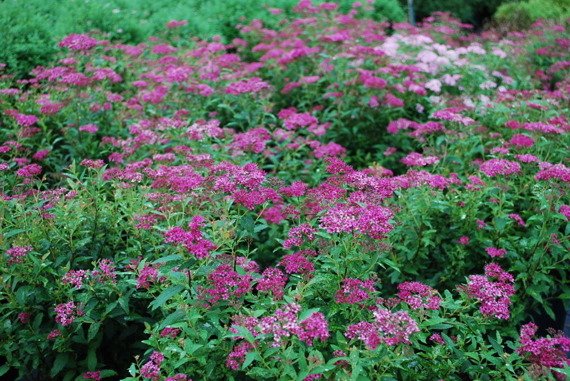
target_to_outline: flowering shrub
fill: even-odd
[[[527,34],[467,34],[465,25],[439,13],[418,28],[405,24],[392,25],[356,17],[364,5],[356,3],[348,13],[340,13],[334,4],[301,1],[276,31],[257,21],[240,28],[241,37],[226,45],[218,41],[196,41],[189,47],[174,46],[175,31],[140,45],[114,44],[98,36],[70,35],[61,42],[62,56],[57,67],[37,67],[29,80],[13,81],[6,77],[0,90],[1,251],[2,374],[13,370],[23,375],[32,370],[52,379],[188,380],[193,379],[515,379],[527,377],[564,378],[569,341],[558,332],[541,332],[532,322],[538,309],[554,318],[553,301],[569,298],[568,111],[570,92],[566,49],[568,31],[562,26],[542,26]]]

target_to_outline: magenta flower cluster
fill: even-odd
[[[368,349],[374,349],[383,344],[390,346],[394,346],[400,344],[409,344],[411,335],[420,331],[416,321],[405,311],[392,312],[386,309],[379,307],[374,312],[374,322],[368,322],[364,321],[349,326],[345,332],[345,336],[350,339],[357,339],[363,341],[365,345]]]
[[[426,309],[435,310],[439,309],[442,301],[441,297],[439,297],[436,290],[420,282],[413,281],[411,282],[405,282],[398,285],[398,292],[397,297],[414,309]]]
[[[511,297],[515,294],[514,279],[512,275],[506,272],[497,263],[492,263],[485,266],[485,275],[472,275],[468,277],[467,291],[468,295],[478,300],[481,305],[479,309],[482,314],[486,316],[491,316],[500,319],[505,320],[509,318],[510,314]]]

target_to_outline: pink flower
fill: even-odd
[[[188,22],[187,20],[172,20],[168,22],[167,21],[166,27],[170,29],[176,28],[180,27],[185,26],[189,23]]]
[[[436,290],[420,282],[405,282],[398,285],[398,297],[412,308],[415,309],[426,309],[435,310],[439,309],[442,300],[438,295]]]
[[[39,119],[34,115],[29,115],[17,113],[16,114],[15,112],[14,117],[16,121],[19,125],[24,127],[28,127],[32,126],[37,123]]]
[[[529,154],[523,154],[521,155],[515,155],[515,158],[521,162],[525,163],[538,162],[541,160],[537,157],[533,155]]]
[[[476,122],[472,118],[464,116],[459,114],[458,110],[449,108],[451,109],[445,109],[437,111],[433,114],[433,118],[449,121],[461,124],[467,126],[474,124]]]
[[[467,236],[461,236],[458,241],[459,244],[464,245],[464,246],[469,244],[470,240],[471,239]]]
[[[539,164],[541,170],[535,175],[535,180],[548,180],[555,179],[559,180],[563,182],[570,182],[570,169],[563,164],[554,164],[543,162]]]
[[[90,159],[85,159],[80,162],[80,165],[84,166],[84,167],[96,169],[103,167],[105,164],[106,163],[102,160],[98,159],[94,160]]]
[[[312,115],[308,113],[298,113],[290,109],[284,109],[279,112],[278,117],[283,120],[284,127],[288,130],[295,130],[301,127],[305,127],[309,128],[318,124],[317,118]]]
[[[176,48],[170,45],[166,44],[162,44],[158,45],[155,45],[151,50],[153,54],[164,55],[175,53],[177,50]]]
[[[520,164],[516,162],[503,159],[491,159],[481,164],[480,169],[485,174],[490,177],[494,177],[500,175],[506,175],[504,176],[515,174],[520,172],[521,168]]]
[[[368,299],[371,292],[374,292],[374,282],[371,280],[362,281],[358,279],[350,278],[344,278],[342,282],[341,288],[336,292],[335,299],[337,303],[341,303],[354,304],[359,303]]]
[[[570,205],[561,205],[559,209],[559,213],[560,213],[565,216],[567,220],[570,220]]]
[[[249,93],[258,93],[265,89],[269,89],[270,85],[262,80],[261,78],[256,77],[249,79],[240,81],[229,84],[226,88],[225,92],[228,94],[237,95]]]
[[[562,336],[562,334],[549,338],[545,338],[533,339],[532,337],[536,334],[538,327],[533,323],[528,323],[521,327],[520,336],[520,346],[517,350],[518,353],[527,356],[532,363],[547,367],[555,367],[562,368],[566,366],[570,363],[566,356],[566,352],[570,351],[570,338]]]
[[[286,272],[290,274],[292,273],[305,274],[311,274],[314,270],[314,265],[304,256],[302,252],[298,252],[293,254],[285,255],[279,263],[280,266],[284,267]]]
[[[87,380],[101,381],[101,372],[99,371],[90,371],[88,372],[83,373],[82,377]]]
[[[344,336],[350,339],[359,339],[363,341],[367,348],[373,350],[379,345],[383,343],[390,346],[401,344],[409,344],[411,335],[420,331],[416,322],[407,312],[403,311],[392,312],[383,308],[379,308],[374,311],[375,320],[371,323],[367,322],[362,322],[348,326]]]
[[[329,336],[328,324],[323,314],[319,312],[314,312],[307,318],[299,323],[299,328],[296,333],[300,340],[306,343],[307,345],[312,346],[314,340],[326,341]]]
[[[97,278],[99,282],[108,281],[114,282],[116,278],[115,265],[112,260],[106,259],[102,259],[98,265],[98,269],[93,270],[91,274],[94,278]]]
[[[252,276],[248,274],[241,275],[233,270],[232,266],[224,264],[218,266],[213,272],[208,275],[208,279],[212,286],[214,287],[206,290],[210,297],[209,302],[212,304],[220,300],[228,300],[232,298],[239,298],[245,295],[251,290]]]
[[[300,197],[304,195],[308,187],[308,185],[303,182],[299,181],[295,181],[289,186],[280,188],[279,191],[284,195],[290,197]]]
[[[517,222],[518,225],[522,227],[526,227],[526,223],[525,222],[520,215],[515,213],[512,213],[507,216]]]
[[[67,48],[71,50],[82,51],[86,51],[91,49],[99,44],[99,41],[89,36],[82,34],[70,34],[63,39],[58,46]]]
[[[313,150],[314,154],[316,158],[320,158],[334,156],[342,156],[346,153],[346,149],[342,146],[334,142],[332,142],[322,145],[320,145]]]
[[[403,100],[397,97],[390,93],[387,93],[384,100],[387,106],[392,107],[404,107],[405,104]]]
[[[88,273],[84,270],[69,270],[64,276],[62,279],[62,283],[71,285],[75,287],[76,289],[80,289],[82,287],[84,279],[88,276]]]
[[[25,166],[24,166],[16,171],[16,175],[20,177],[23,177],[27,178],[32,177],[38,175],[42,172],[42,168],[40,165],[36,164],[30,164]]]
[[[246,355],[254,348],[253,345],[246,341],[242,341],[242,342],[235,346],[232,351],[228,355],[226,361],[226,365],[228,368],[236,371],[240,369],[242,364],[245,360]]]
[[[510,297],[516,292],[513,285],[514,279],[511,274],[505,272],[498,264],[492,263],[485,267],[485,275],[472,275],[468,277],[467,291],[468,295],[478,300],[481,304],[479,309],[482,314],[488,316],[493,316],[499,319],[505,320],[509,318],[510,314],[509,308],[511,303]]]
[[[160,365],[164,360],[164,356],[159,352],[154,351],[150,357],[149,361],[142,366],[140,370],[141,376],[149,379],[153,381],[158,381],[160,378],[160,369],[161,371]]]
[[[20,323],[25,324],[29,322],[31,318],[31,314],[26,312],[20,312],[17,317],[20,322]]]
[[[74,321],[78,313],[77,308],[74,302],[71,301],[66,303],[60,304],[55,307],[56,316],[55,321],[65,327],[71,325]]]
[[[446,344],[442,337],[439,333],[434,333],[428,338],[433,342],[442,345]]]
[[[289,249],[295,246],[301,246],[304,241],[303,237],[306,237],[306,241],[311,241],[314,237],[315,229],[308,224],[305,223],[290,229],[288,234],[288,238],[284,241],[283,246],[285,249]]]
[[[98,129],[97,125],[93,124],[88,124],[79,127],[79,131],[84,132],[90,133],[91,134],[95,134],[98,130]]]
[[[181,330],[177,328],[166,327],[160,332],[160,336],[163,337],[167,337],[174,338],[180,334]]]
[[[407,166],[425,166],[435,164],[439,162],[439,158],[435,156],[423,156],[416,152],[412,152],[405,157],[401,159],[401,162]]]
[[[276,268],[268,268],[263,271],[262,276],[257,283],[256,289],[259,291],[271,291],[275,297],[275,299],[282,299],[284,294],[284,288],[287,282],[287,276],[280,270]]]
[[[235,135],[233,141],[230,146],[234,149],[239,150],[245,152],[262,153],[265,149],[266,145],[271,139],[271,134],[264,128],[254,128],[256,129],[251,129],[243,133],[239,133]]]
[[[27,254],[33,249],[32,246],[14,246],[7,250],[5,254],[9,257],[8,261],[8,265],[9,264],[21,263],[23,261],[23,257]]]
[[[59,329],[55,329],[50,332],[49,333],[47,337],[48,340],[53,340],[60,336],[61,336],[61,331]]]
[[[514,134],[509,141],[510,144],[517,147],[532,147],[535,143],[534,139],[526,135],[522,134]]]
[[[145,265],[142,270],[141,270],[137,279],[137,283],[136,288],[138,289],[142,288],[145,289],[149,289],[152,284],[159,281],[158,270],[150,265]]]
[[[489,256],[494,257],[502,257],[506,255],[507,253],[508,252],[504,249],[501,249],[493,247],[488,247],[490,248],[486,248],[485,250]]]
[[[43,160],[49,155],[50,151],[50,150],[45,149],[47,150],[40,150],[35,153],[32,157],[35,160],[41,161]]]
[[[282,309],[277,309],[274,315],[261,318],[257,327],[261,334],[273,334],[273,342],[272,346],[276,347],[280,346],[284,337],[296,336],[302,341],[311,347],[315,339],[323,341],[327,340],[329,336],[328,324],[323,314],[318,312],[313,312],[308,318],[298,322],[301,306],[295,303],[285,305]]]
[[[392,211],[386,207],[370,205],[362,206],[343,204],[336,204],[328,210],[321,219],[321,227],[331,233],[351,232],[354,231],[369,235],[374,238],[379,239],[383,237],[393,229],[389,221],[393,215]]]
[[[204,259],[217,247],[214,243],[204,237],[204,236],[200,229],[204,224],[205,218],[201,216],[194,216],[189,224],[189,230],[187,231],[179,227],[175,227],[169,230],[164,234],[165,242],[183,245],[189,253],[193,254],[197,259]]]

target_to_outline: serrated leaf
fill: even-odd
[[[163,257],[157,259],[152,262],[153,264],[164,263],[182,259],[182,257],[178,254],[174,254],[170,255]]]
[[[8,231],[7,232],[3,234],[4,238],[9,238],[16,235],[23,233],[27,231],[27,229],[16,229]]]
[[[51,377],[55,377],[57,375],[63,370],[69,359],[69,355],[66,353],[59,353],[56,357],[50,372]]]
[[[254,338],[252,334],[249,330],[244,327],[240,326],[233,326],[233,327],[237,332],[237,334],[233,334],[230,336],[235,337],[241,337],[250,343],[254,343]]]
[[[99,371],[102,378],[111,377],[117,375],[117,372],[113,370],[107,369]]]
[[[92,324],[91,324],[88,330],[88,340],[89,342],[93,340],[96,336],[99,331],[101,324],[102,323],[97,322]]]
[[[242,365],[242,370],[247,368],[254,360],[258,360],[259,358],[259,356],[257,352],[248,352],[246,356],[243,364]]]
[[[160,328],[164,328],[178,322],[183,320],[186,315],[184,311],[180,310],[177,310],[172,313],[168,315],[165,319],[163,319],[161,323]]]
[[[182,291],[185,288],[181,285],[173,285],[164,290],[156,299],[149,304],[151,308],[151,310],[155,310],[161,307],[169,300],[175,295]]]
[[[7,373],[10,369],[10,368],[7,364],[3,364],[5,365],[0,366],[0,376],[1,376]]]
[[[299,316],[298,321],[301,322],[308,318],[314,313],[319,311],[321,309],[317,308],[312,308],[314,309],[309,309],[302,312],[301,313]]]

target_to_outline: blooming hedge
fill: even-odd
[[[302,0],[277,31],[257,21],[240,27],[240,38],[231,42],[192,40],[176,32],[183,22],[171,21],[164,34],[137,46],[112,43],[97,36],[71,35],[61,41],[62,57],[57,67],[37,67],[29,80],[14,81],[5,74],[0,91],[1,255],[1,372],[35,373],[53,379],[187,380],[192,379],[387,379],[565,379],[570,340],[558,332],[541,330],[533,321],[539,309],[554,319],[553,303],[568,299],[570,207],[567,195],[570,172],[568,165],[570,36],[566,26],[539,24],[527,33],[469,33],[469,26],[438,13],[419,26],[381,23],[357,16],[363,4],[344,15],[328,2],[318,6]]]

